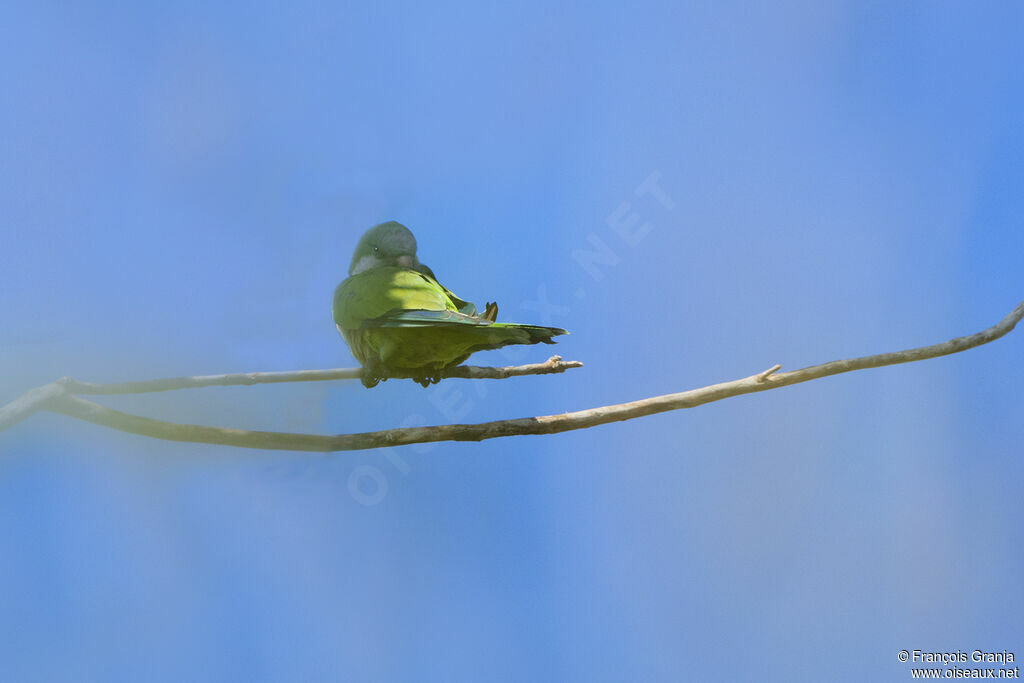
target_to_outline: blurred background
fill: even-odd
[[[569,328],[557,347],[518,347],[474,356],[475,364],[535,363],[556,352],[586,365],[565,375],[421,386],[395,380],[368,391],[355,382],[208,389],[99,399],[104,405],[178,422],[323,434],[549,414],[669,393],[757,373],[944,341],[991,326],[1023,299],[1024,10],[1016,3],[459,3],[35,3],[0,5],[0,404],[62,375],[102,382],[212,373],[353,366],[330,318],[330,300],[363,230],[380,220],[401,220],[418,236],[421,257],[455,293],[475,302],[499,301],[502,319]],[[910,676],[897,651],[1013,650],[1022,644],[1024,330],[988,346],[942,359],[845,375],[702,407],[560,435],[321,455],[160,442],[41,412],[0,435],[0,681],[458,681],[895,680]]]

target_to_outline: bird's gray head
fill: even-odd
[[[404,226],[394,221],[390,221],[373,226],[365,232],[356,247],[349,270],[349,275],[355,275],[380,266],[398,266],[410,268],[421,267],[416,256],[417,245],[413,234]]]

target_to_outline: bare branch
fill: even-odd
[[[58,380],[71,394],[117,394],[159,392],[171,390],[217,386],[230,386],[274,383],[361,379],[362,368],[340,368],[338,369],[243,373],[169,378],[143,381],[105,384],[81,382],[68,378]],[[563,361],[561,356],[550,357],[546,362],[519,366],[496,367],[458,366],[439,373],[442,378],[499,379],[518,376],[561,373],[568,369],[582,367],[582,363],[578,361]],[[399,379],[407,377],[395,375],[388,379]]]
[[[0,432],[40,410],[48,409],[56,400],[75,394],[105,395],[158,392],[181,389],[217,386],[230,386],[272,383],[359,379],[362,375],[362,368],[243,373],[182,377],[108,384],[81,382],[66,376],[50,384],[30,390],[14,401],[0,407]],[[446,378],[487,379],[502,379],[519,376],[562,373],[569,369],[583,367],[580,361],[564,361],[561,356],[555,355],[542,363],[500,367],[458,366],[442,372],[440,376]],[[389,379],[399,379],[404,377],[393,376]]]
[[[407,428],[334,436],[239,430],[170,423],[116,411],[67,394],[51,397],[43,404],[46,409],[123,431],[169,440],[208,443],[254,448],[305,451],[343,451],[439,441],[472,441],[517,435],[557,433],[674,410],[688,408],[734,396],[763,391],[845,372],[933,358],[966,350],[995,340],[1010,332],[1024,316],[1024,302],[1021,302],[999,323],[979,333],[938,344],[900,351],[831,362],[779,374],[777,365],[749,377],[682,392],[564,414],[495,421],[485,423]]]
[[[0,407],[0,432],[44,408],[54,399],[63,395],[66,391],[59,381],[29,390],[13,401]]]
[[[961,352],[993,341],[1009,333],[1024,316],[1024,300],[998,323],[989,328],[969,336],[955,338],[949,341],[933,345],[845,360],[839,360],[784,373],[771,375],[767,378],[770,384],[776,386],[784,386],[822,377],[858,370],[923,360]]]

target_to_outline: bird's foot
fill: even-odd
[[[422,387],[426,388],[433,384],[438,384],[443,377],[437,376],[431,376],[429,377],[425,377],[413,378],[415,382],[419,383]]]
[[[364,369],[361,379],[363,386],[367,388],[371,388],[377,385],[382,379],[369,370]]]

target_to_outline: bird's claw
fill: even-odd
[[[443,377],[437,376],[431,376],[427,377],[413,378],[415,382],[419,383],[422,387],[426,388],[432,384],[438,384]]]
[[[377,373],[370,369],[364,368],[361,378],[361,382],[365,388],[371,388],[375,386],[380,382],[385,380],[385,378],[380,377]]]

